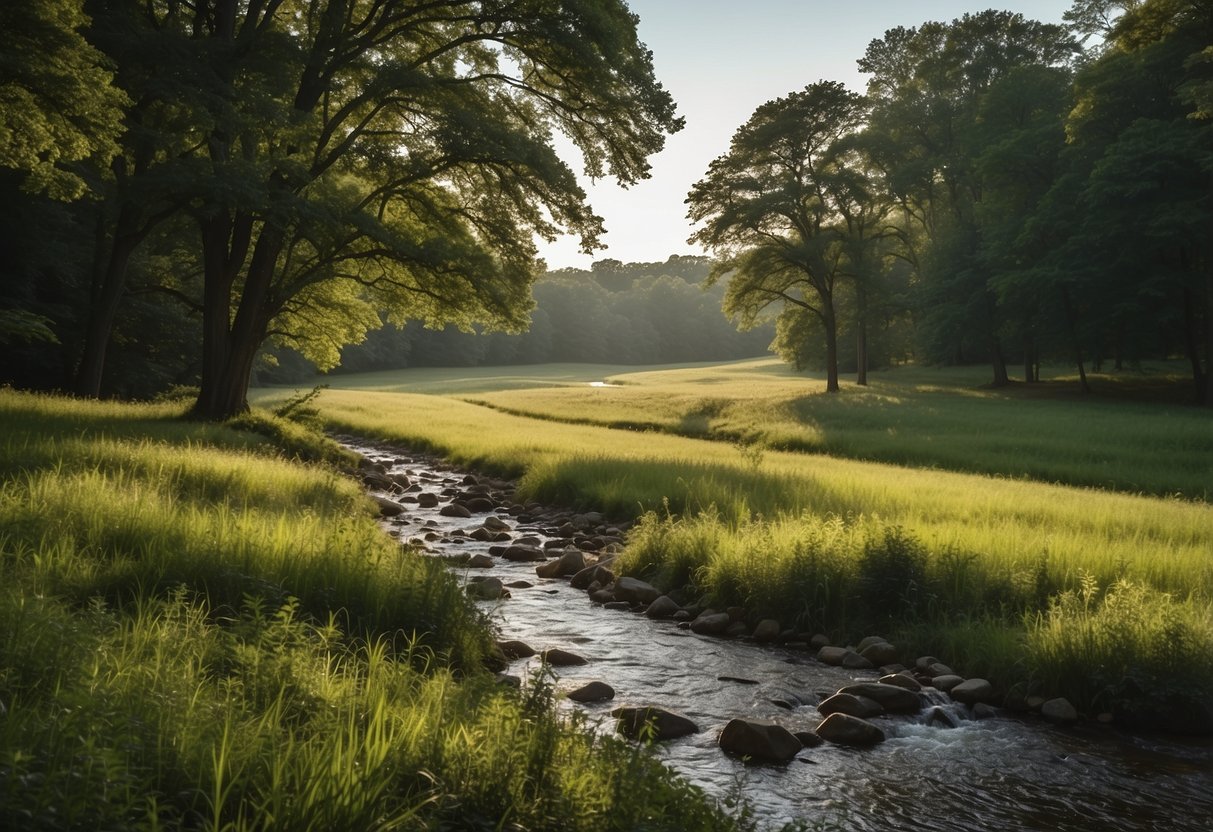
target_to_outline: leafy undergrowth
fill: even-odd
[[[550,683],[537,677],[521,693],[501,686],[479,668],[491,642],[489,628],[446,570],[393,544],[377,527],[372,507],[355,483],[326,466],[299,464],[298,458],[332,458],[323,441],[264,415],[239,421],[239,428],[185,423],[179,406],[91,404],[0,391],[0,416],[7,429],[0,454],[0,825],[8,829],[364,830],[369,829],[729,829],[744,825],[659,765],[649,753],[556,717]],[[286,454],[246,429],[267,426],[293,444]]]

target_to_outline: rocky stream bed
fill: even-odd
[[[645,583],[612,573],[612,559],[622,548],[626,527],[596,514],[514,503],[511,483],[455,470],[436,459],[342,437],[344,444],[363,455],[363,479],[379,503],[387,533],[449,563],[499,629],[503,681],[521,684],[546,661],[564,695],[561,708],[581,710],[598,730],[657,737],[659,754],[669,766],[719,799],[743,799],[762,822],[773,827],[794,820],[842,829],[1031,830],[1205,830],[1213,817],[1213,748],[1208,740],[1128,733],[1080,718],[1068,701],[1040,699],[1009,703],[981,679],[967,679],[934,656],[906,657],[877,635],[852,646],[830,645],[823,635],[796,632],[770,620],[747,623],[745,611],[687,608]]]

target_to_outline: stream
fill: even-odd
[[[569,534],[569,514],[503,504],[499,496],[507,485],[469,476],[433,459],[343,439],[344,444],[381,466],[372,494],[399,504],[403,512],[382,519],[390,535],[422,544],[430,555],[448,558],[463,580],[492,575],[509,586],[510,598],[476,603],[489,615],[504,639],[518,639],[537,649],[562,648],[589,659],[586,665],[555,668],[559,689],[566,691],[597,679],[616,689],[614,701],[584,705],[563,699],[559,707],[584,711],[602,732],[615,730],[609,712],[620,705],[661,706],[685,715],[700,727],[700,733],[658,744],[657,753],[668,766],[718,799],[742,797],[765,828],[799,820],[815,827],[861,830],[1205,830],[1213,825],[1213,746],[1208,739],[1127,733],[1098,723],[1055,728],[1036,716],[1022,717],[998,710],[992,718],[974,720],[969,709],[928,688],[928,703],[944,708],[956,727],[927,724],[925,714],[874,718],[888,739],[873,748],[861,749],[826,744],[802,750],[789,765],[750,765],[723,753],[716,743],[719,731],[733,717],[771,719],[793,731],[813,729],[821,719],[814,705],[853,680],[875,681],[877,671],[853,671],[821,664],[808,651],[695,634],[670,622],[597,605],[565,578],[538,579],[535,564],[492,557],[492,567],[472,569],[458,564],[465,557],[488,554],[491,546],[526,536],[542,544]],[[470,488],[490,499],[496,488],[497,507],[465,517],[443,516],[439,511]],[[496,543],[471,538],[490,515],[499,519]],[[539,658],[512,661],[507,673],[525,678],[539,666]],[[386,490],[383,477],[396,477],[397,484]]]

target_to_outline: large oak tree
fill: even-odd
[[[770,309],[796,317],[807,313],[820,322],[826,342],[827,390],[839,390],[835,293],[839,281],[852,274],[867,241],[874,240],[883,210],[871,197],[862,164],[851,141],[865,121],[867,100],[836,82],[823,81],[762,105],[735,133],[728,152],[712,162],[705,178],[694,185],[687,199],[690,220],[702,225],[690,239],[717,254],[711,279],[728,278],[724,310],[744,326],[753,324]]]
[[[681,124],[670,97],[654,79],[650,52],[637,40],[636,18],[620,0],[506,0],[411,2],[400,0],[198,0],[144,4],[151,30],[178,45],[174,72],[194,83],[189,180],[183,186],[201,238],[202,387],[195,414],[220,419],[244,409],[253,364],[266,338],[293,346],[324,368],[336,363],[339,347],[379,324],[379,312],[393,322],[482,323],[509,330],[524,327],[537,265],[534,238],[576,233],[587,251],[596,246],[602,229],[573,173],[552,149],[553,133],[560,130],[580,149],[590,177],[612,175],[625,185],[648,176],[648,159]]]

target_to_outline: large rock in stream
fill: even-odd
[[[685,716],[657,707],[620,707],[611,711],[611,715],[617,719],[617,731],[632,739],[666,740],[677,738],[699,732],[699,727]]]
[[[816,734],[830,743],[863,747],[874,745],[884,741],[885,737],[881,729],[867,721],[844,713],[835,713],[828,716],[816,729]]]
[[[838,692],[861,696],[876,701],[886,710],[892,713],[910,714],[916,713],[921,710],[922,704],[921,696],[914,692],[898,686],[878,683],[856,683],[844,687]]]
[[[729,721],[719,736],[719,745],[726,753],[762,762],[785,763],[791,760],[803,747],[803,743],[785,728],[771,721],[736,718]]]
[[[638,604],[650,604],[663,595],[660,591],[651,585],[635,578],[625,576],[617,579],[613,588],[615,598],[619,601]]]

